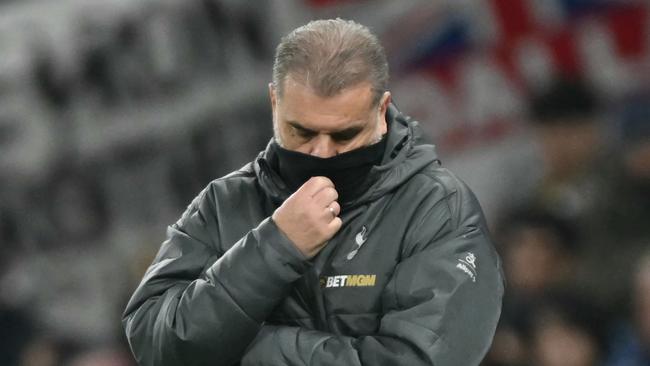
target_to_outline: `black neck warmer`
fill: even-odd
[[[296,190],[310,178],[316,176],[325,176],[332,180],[339,195],[338,202],[343,205],[353,199],[360,193],[360,189],[364,189],[363,184],[371,168],[380,164],[386,147],[387,139],[385,135],[379,142],[328,158],[321,158],[298,152],[285,149],[281,147],[275,142],[270,144],[270,162],[272,167],[279,175],[292,193]]]

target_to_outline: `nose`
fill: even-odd
[[[312,144],[311,148],[310,155],[321,158],[327,158],[335,156],[337,154],[335,145],[332,140],[328,135],[320,135],[312,140]]]

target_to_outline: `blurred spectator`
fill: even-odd
[[[532,324],[532,344],[531,363],[537,366],[599,366],[605,353],[604,343],[605,325],[597,309],[590,305],[589,301],[574,294],[564,293],[556,293],[546,297],[535,309]]]
[[[616,149],[614,135],[611,120],[608,125],[598,96],[590,85],[576,78],[557,80],[546,90],[532,99],[530,107],[531,118],[536,128],[545,161],[543,178],[532,202],[575,222],[577,231],[583,236],[585,245],[579,253],[580,263],[571,269],[578,284],[601,305],[615,311],[624,298],[624,288],[619,285],[629,273],[632,260],[638,253],[638,247],[633,244],[650,233],[647,223],[650,218],[649,191],[644,168],[648,168],[647,137],[648,129],[647,97],[633,107],[627,107],[622,122],[623,149]]]
[[[650,252],[646,252],[646,254],[639,260],[633,280],[633,313],[631,321],[623,325],[619,326],[614,335],[611,346],[611,353],[605,365],[608,366],[645,366],[650,365]]]
[[[606,216],[601,219],[607,224],[607,230],[612,237],[634,239],[641,237],[648,237],[650,233],[650,227],[647,223],[650,218],[650,95],[644,95],[633,99],[626,103],[623,109],[620,133],[621,137],[620,146],[620,156],[616,173],[616,179],[611,180],[610,192],[603,203],[605,207],[599,213]]]
[[[120,95],[121,101],[126,102],[134,103],[146,101],[148,97],[152,95],[154,91],[153,79],[152,75],[153,63],[143,46],[142,32],[139,26],[138,18],[132,17],[124,17],[119,23],[115,25],[115,30],[110,43],[110,64],[116,89]]]
[[[73,358],[68,364],[71,366],[131,366],[135,364],[132,360],[130,353],[123,351],[125,350],[109,349],[99,349],[97,350],[91,350],[81,353]]]
[[[498,237],[508,286],[505,296],[502,314],[493,345],[485,365],[504,366],[526,365],[530,359],[533,315],[535,306],[551,291],[558,289],[571,289],[575,287],[572,271],[577,264],[576,255],[579,249],[578,235],[572,223],[540,208],[525,208],[511,213],[499,226]]]
[[[598,177],[600,170],[596,168],[600,158],[604,151],[605,143],[601,125],[596,117],[600,111],[597,97],[588,85],[577,79],[557,79],[545,92],[533,97],[530,108],[531,119],[536,126],[544,159],[544,176],[536,199],[541,205],[561,214],[578,219],[595,206],[598,199],[602,179]]]
[[[56,366],[60,365],[62,361],[61,359],[62,355],[59,347],[56,342],[49,338],[39,337],[35,337],[20,354],[20,362],[15,365],[22,366]]]
[[[624,304],[626,296],[626,286],[621,286],[630,276],[637,257],[642,253],[650,239],[650,161],[650,106],[648,95],[641,95],[623,103],[621,118],[618,149],[612,151],[609,157],[598,162],[598,184],[600,188],[596,193],[596,204],[580,217],[581,229],[586,235],[589,243],[587,252],[583,253],[584,270],[579,276],[584,285],[588,286],[602,304],[614,311]]]
[[[72,95],[71,94],[73,86],[70,80],[65,79],[64,73],[56,69],[57,66],[52,52],[46,44],[37,43],[34,47],[33,76],[37,90],[41,93],[40,97],[57,111],[62,111],[69,107]]]
[[[119,93],[117,84],[118,80],[112,75],[113,69],[111,66],[111,33],[109,30],[109,25],[103,24],[95,18],[89,20],[85,20],[80,24],[79,35],[80,52],[82,61],[82,79],[87,93],[100,95],[102,103],[106,105],[112,105],[118,101]]]
[[[515,212],[501,224],[500,236],[505,270],[509,286],[509,298],[535,298],[552,288],[569,286],[572,280],[571,271],[575,265],[575,255],[579,249],[578,236],[572,223],[543,209],[529,208]]]
[[[108,215],[106,205],[106,199],[96,171],[90,167],[76,167],[63,165],[54,170],[53,175],[44,183],[39,192],[35,201],[43,205],[41,208],[47,216],[48,223],[52,226],[49,238],[43,238],[43,243],[50,240],[56,242],[59,247],[64,243],[72,245],[89,241],[101,237],[111,225]]]

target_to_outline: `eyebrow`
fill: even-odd
[[[342,130],[333,132],[330,133],[330,136],[335,139],[347,139],[351,138],[355,136],[363,130],[365,126],[356,125],[358,126],[352,126]],[[310,129],[303,126],[298,122],[294,121],[286,121],[289,125],[305,134],[312,135],[317,135],[318,132]]]
[[[298,130],[306,134],[311,134],[315,135],[319,133],[318,132],[307,128],[303,126],[299,123],[295,121],[288,121],[287,123],[297,130]]]

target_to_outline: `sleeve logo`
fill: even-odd
[[[477,274],[477,268],[476,257],[472,252],[468,252],[464,258],[459,258],[456,267],[467,274],[471,278],[472,282],[476,282]]]

